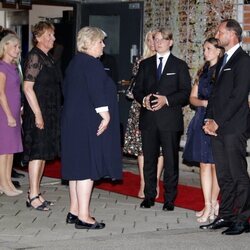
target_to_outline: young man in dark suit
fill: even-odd
[[[249,231],[250,229],[248,220],[250,216],[250,185],[249,176],[247,171],[246,150],[247,137],[246,135],[249,111],[248,100],[248,96],[250,88],[250,57],[242,49],[240,45],[242,33],[242,30],[238,22],[232,19],[221,21],[216,34],[216,38],[218,38],[221,46],[225,48],[225,55],[218,66],[216,80],[208,105],[204,131],[208,134],[212,135],[212,149],[215,162],[218,181],[221,192],[221,203],[218,218],[211,224],[200,226],[201,229],[216,229],[224,227],[229,227],[221,234],[234,235]]]
[[[160,147],[162,147],[162,152],[164,159],[164,166],[165,170],[163,179],[165,192],[164,196],[165,200],[163,211],[170,211],[174,210],[174,201],[176,197],[179,172],[179,160],[178,153],[179,149],[180,137],[183,131],[183,116],[182,107],[187,105],[191,88],[191,81],[187,64],[183,61],[171,54],[170,50],[173,44],[172,32],[162,27],[156,33],[154,37],[155,50],[157,54],[147,59],[143,60],[140,64],[138,73],[136,79],[136,84],[134,90],[134,97],[142,106],[141,108],[139,126],[142,134],[142,145],[144,157],[145,198],[139,207],[145,208],[149,208],[154,205],[156,195],[157,173],[157,163]]]

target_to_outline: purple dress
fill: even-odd
[[[21,102],[20,83],[20,79],[16,65],[6,63],[5,61],[0,61],[0,72],[5,74],[6,77],[5,92],[7,98],[8,104],[12,113],[12,114],[16,121],[16,127],[9,127],[8,124],[6,115],[3,110],[0,104],[0,155],[7,154],[11,154],[19,152],[22,152],[23,149],[21,137],[21,122],[20,117]]]

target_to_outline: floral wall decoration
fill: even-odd
[[[221,20],[228,18],[235,18],[237,11],[237,0],[144,0],[144,35],[149,29],[164,26],[172,30],[174,39],[173,54],[185,60],[190,68],[190,73],[193,80],[194,80],[197,70],[203,65],[202,45],[205,39],[215,35],[216,29]],[[185,129],[193,115],[193,111],[187,106],[184,111],[185,117]]]

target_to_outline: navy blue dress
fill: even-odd
[[[62,145],[62,178],[66,180],[82,180],[89,179],[96,180],[107,177],[113,179],[122,179],[122,167],[119,122],[117,97],[115,84],[106,73],[101,62],[97,59],[84,53],[79,52],[74,57],[68,66],[63,84],[63,88],[64,102],[62,114],[61,139]],[[99,126],[102,119],[94,108],[108,106],[111,118],[108,128],[104,133],[99,136],[96,135]]]
[[[189,162],[208,163],[214,163],[211,146],[211,137],[205,134],[202,128],[204,124],[204,119],[206,112],[206,108],[201,106],[196,108],[196,112],[190,123],[188,127],[187,134],[187,139],[183,154],[183,158]],[[201,75],[199,80],[198,91],[198,98],[202,100],[208,100],[209,96],[210,96],[213,84],[211,83],[213,75],[215,70],[215,66],[210,68],[206,67]]]

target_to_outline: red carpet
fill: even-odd
[[[115,182],[110,182],[106,180],[97,182],[95,187],[101,189],[130,196],[137,197],[138,192],[139,188],[139,176],[134,174],[130,172],[123,172],[123,180]],[[202,193],[201,189],[189,186],[178,185],[178,194],[175,203],[176,206],[188,209],[195,210],[199,210],[203,208],[204,202]],[[60,168],[61,169],[60,161],[52,161],[54,162],[47,163],[45,168],[44,175],[48,177],[57,178],[61,178]],[[155,201],[163,203],[164,202],[163,195],[163,184],[161,180],[160,185],[160,193],[159,198]]]

